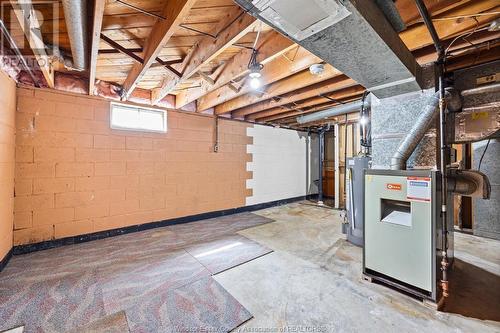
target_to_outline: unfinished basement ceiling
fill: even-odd
[[[68,72],[83,78],[89,77],[123,87],[124,97],[140,93],[144,102],[153,104],[166,97],[171,99],[175,108],[258,122],[298,127],[311,126],[295,123],[296,116],[313,113],[343,103],[360,99],[366,88],[327,63],[320,75],[310,74],[309,67],[324,61],[243,11],[233,0],[187,0],[183,1],[149,0],[107,0],[94,2],[89,0],[89,11],[95,19],[87,25],[93,28],[93,40],[89,42],[90,68],[83,72],[73,72],[55,62],[55,72]],[[498,32],[486,30],[491,23],[500,17],[500,5],[497,0],[427,1],[426,4],[441,39],[450,52],[447,71],[499,59],[500,41]],[[403,24],[398,36],[420,66],[437,60],[431,37],[421,19],[413,0],[396,0],[395,6]],[[57,43],[62,53],[71,57],[71,43],[63,10],[61,5],[57,25],[44,23],[41,28],[44,44],[55,43],[53,36],[58,35]],[[248,77],[249,71],[247,67],[257,35],[257,61],[263,64],[260,89],[252,89]],[[22,43],[22,29],[9,31]],[[2,18],[11,27],[15,27],[15,18],[7,16]],[[48,10],[33,2],[34,8],[42,12]],[[88,90],[93,93],[92,83]]]

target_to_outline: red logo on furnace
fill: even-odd
[[[398,184],[390,183],[386,185],[387,189],[392,190],[401,190],[401,184]]]

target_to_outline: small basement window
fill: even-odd
[[[167,133],[167,113],[162,110],[139,107],[115,103],[111,103],[110,122],[113,129],[141,131]]]

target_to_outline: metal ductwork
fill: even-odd
[[[411,53],[402,41],[384,13],[373,0],[234,0],[246,11],[263,21],[359,83],[379,98],[383,98],[411,92],[420,91],[424,85],[421,76],[422,70]]]
[[[387,19],[395,30],[398,33],[406,29],[406,25],[402,19],[398,10],[395,4],[394,0],[375,0],[377,5],[382,11]]]
[[[72,56],[73,58],[72,65],[75,70],[84,71],[88,65],[86,59],[88,42],[87,39],[87,0],[62,0],[67,28],[70,41]]]
[[[297,121],[299,124],[303,124],[319,120],[325,119],[330,117],[342,115],[360,110],[363,103],[360,99],[360,101],[353,102],[345,104],[335,107],[303,116],[297,117]]]
[[[491,186],[488,177],[482,172],[474,170],[450,169],[447,179],[448,183],[448,191],[455,194],[472,197],[485,199],[489,199],[491,195]]]
[[[428,130],[434,122],[439,106],[440,92],[438,91],[432,95],[423,111],[413,126],[406,135],[398,147],[391,159],[391,170],[405,170],[407,161]],[[460,95],[451,89],[446,91],[445,96],[448,104],[448,108],[453,111],[457,111],[461,108]]]

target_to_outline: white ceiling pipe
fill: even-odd
[[[87,0],[62,0],[67,28],[70,41],[74,69],[82,71],[86,69],[87,41]]]
[[[303,124],[320,120],[335,116],[342,115],[347,113],[351,113],[355,111],[360,110],[363,102],[361,100],[349,103],[340,105],[332,108],[321,111],[307,115],[297,117],[297,121],[299,124]]]

